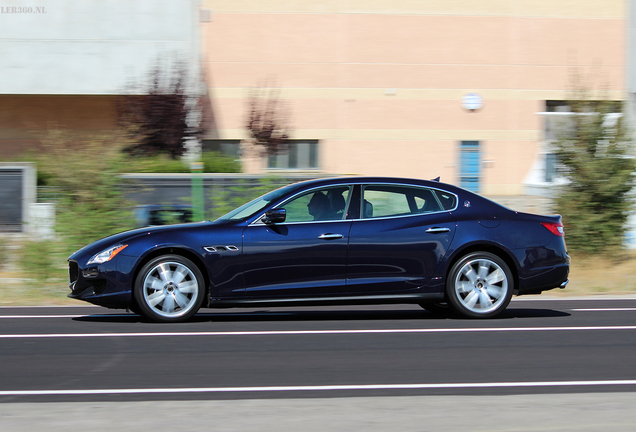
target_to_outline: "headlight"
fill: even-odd
[[[93,256],[87,263],[87,265],[94,264],[101,264],[105,262],[109,261],[125,248],[128,246],[119,244],[103,251]]]

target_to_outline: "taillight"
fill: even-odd
[[[563,224],[561,223],[551,223],[543,222],[542,225],[555,235],[561,237],[565,236],[564,235],[564,231]]]

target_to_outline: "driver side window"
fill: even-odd
[[[286,222],[330,221],[344,219],[346,208],[350,194],[350,187],[342,186],[314,190],[294,198],[280,207],[286,209]]]

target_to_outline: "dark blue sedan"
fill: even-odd
[[[432,311],[448,309],[470,318],[492,318],[506,309],[512,295],[535,294],[568,284],[569,260],[560,216],[543,216],[512,211],[469,191],[444,183],[411,179],[354,177],[306,181],[277,189],[238,208],[215,221],[142,228],[105,238],[83,248],[69,257],[71,297],[111,308],[130,309],[153,321],[175,322],[189,319],[202,307],[244,307],[390,303],[413,303]]]

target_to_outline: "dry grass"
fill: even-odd
[[[68,286],[66,280],[48,280],[44,282],[24,278],[22,274],[18,272],[7,272],[0,271],[0,306],[45,305],[76,305],[80,303],[66,297],[69,292]]]
[[[629,251],[621,254],[612,259],[605,257],[593,257],[573,256],[570,271],[570,282],[565,290],[553,290],[549,293],[560,296],[584,296],[604,294],[610,295],[636,294],[636,280],[634,276],[636,272],[636,251]]]

